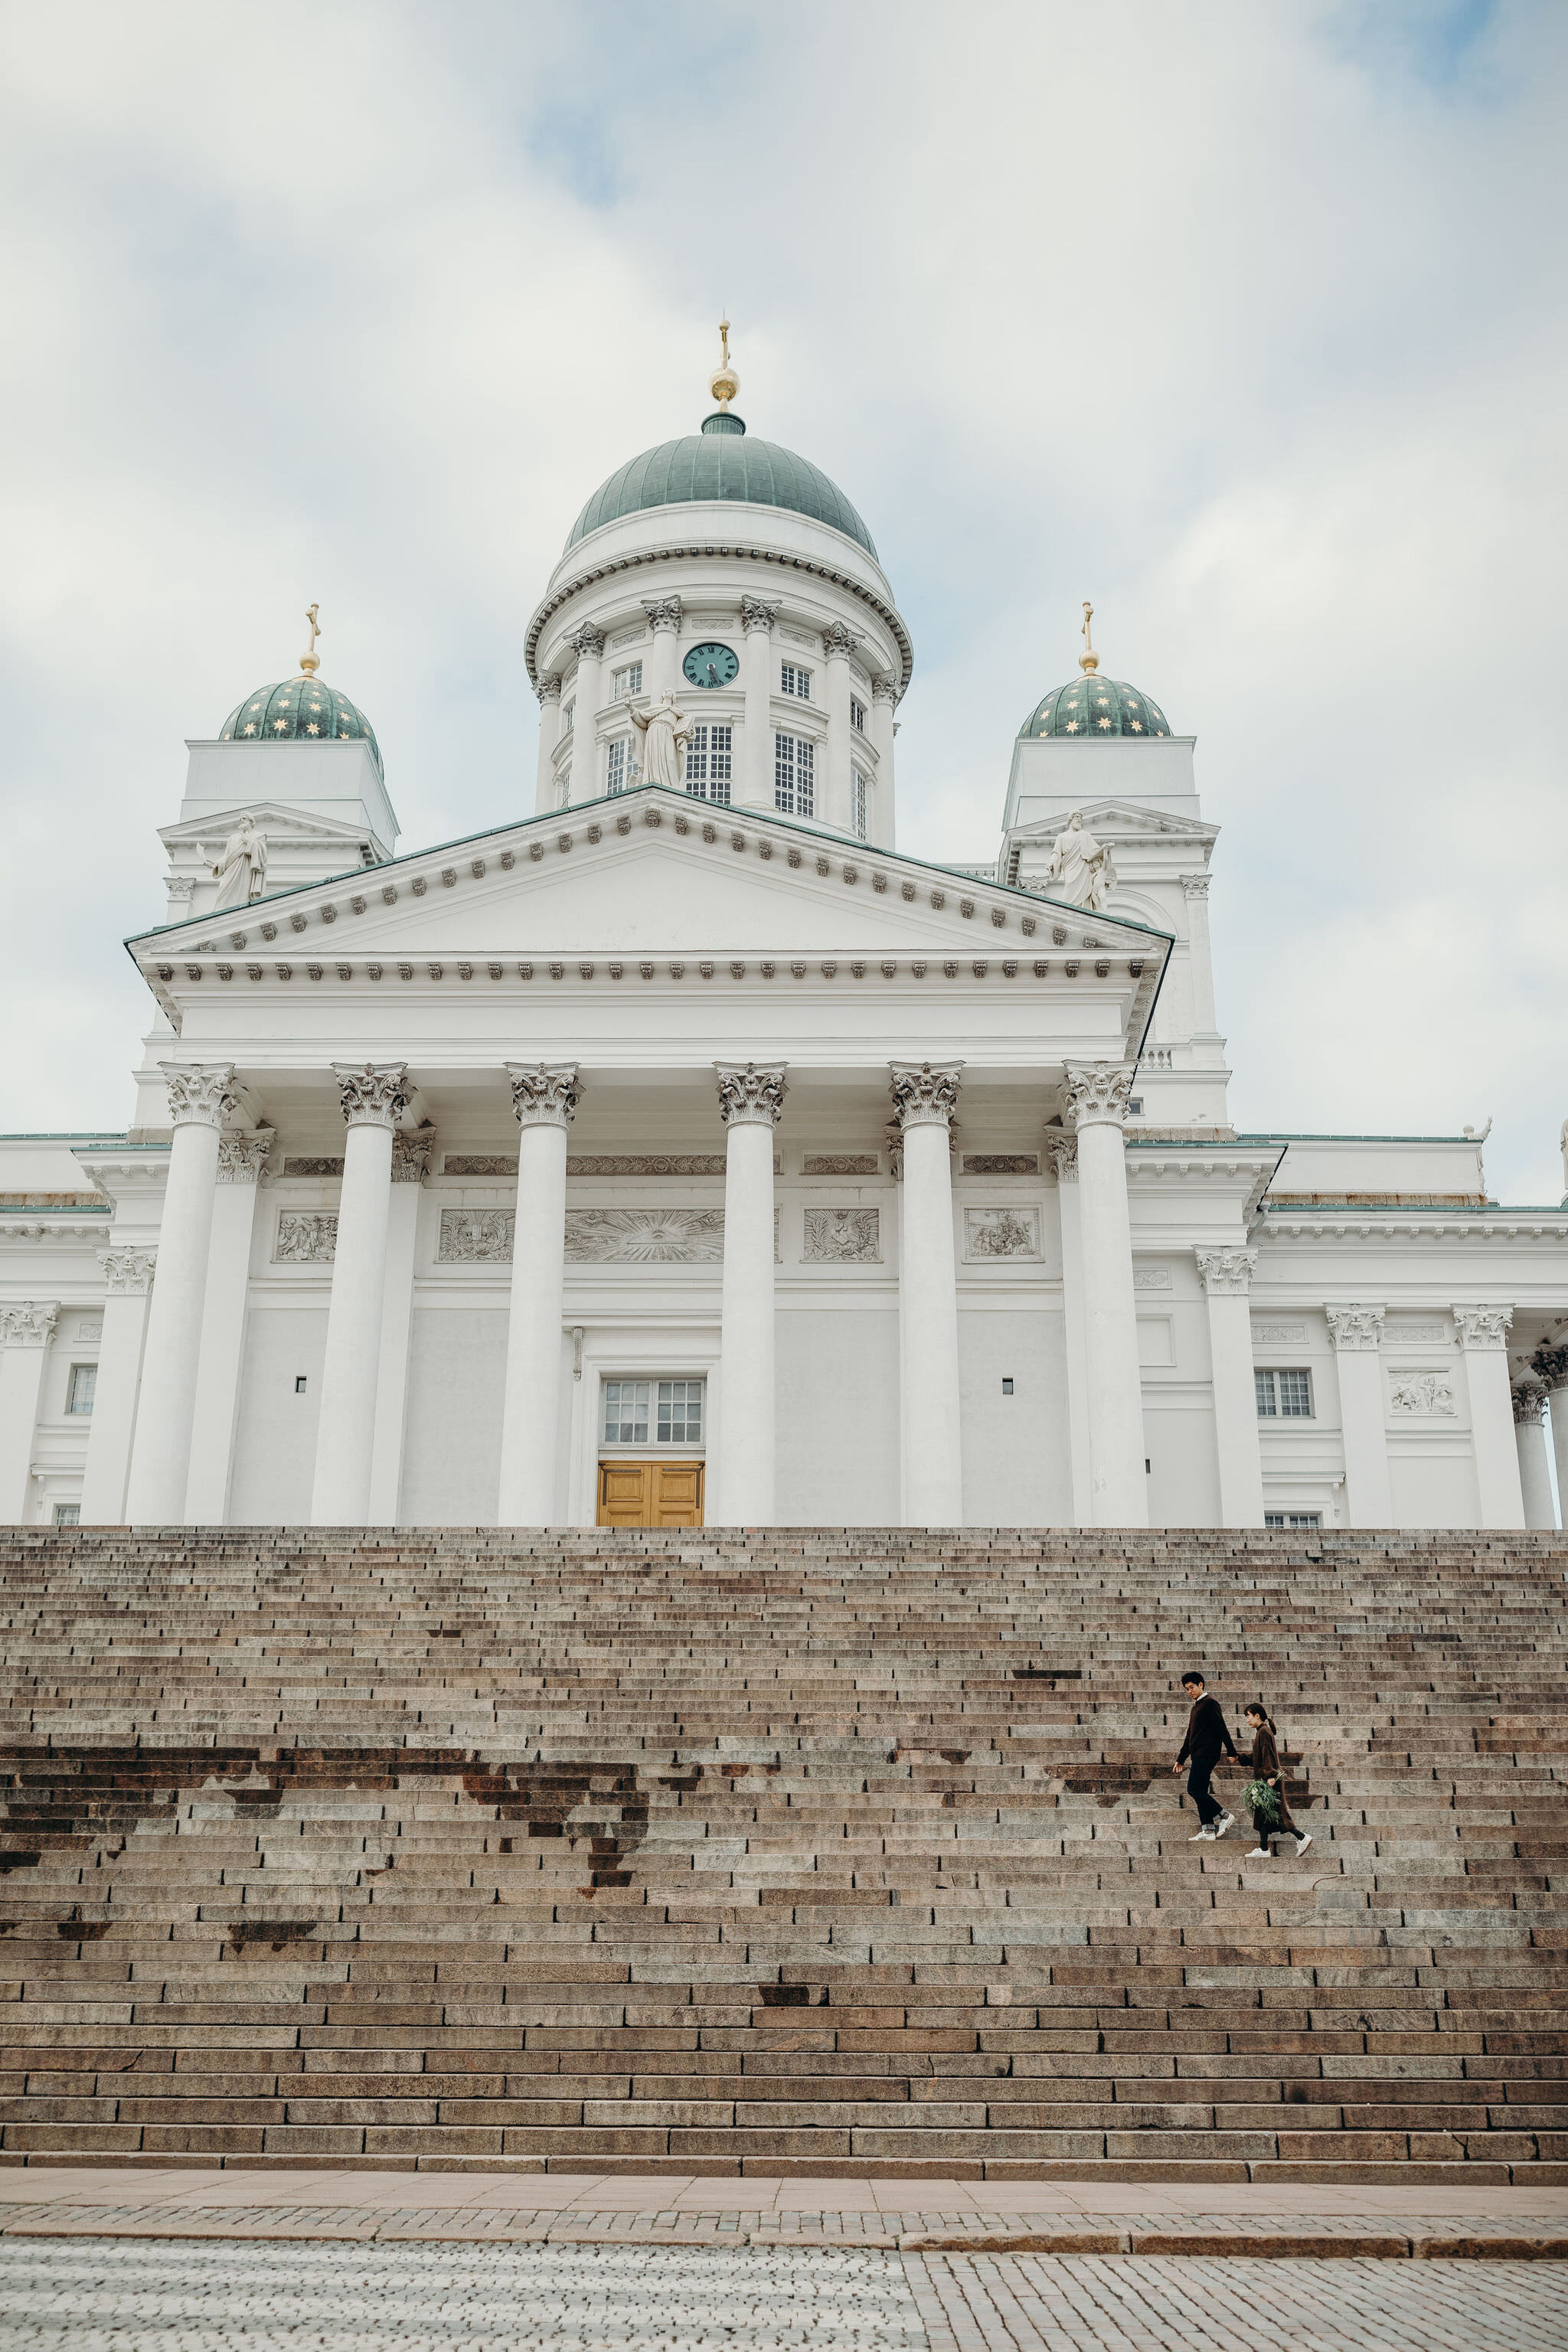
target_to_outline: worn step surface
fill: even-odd
[[[0,1538],[0,2158],[30,2163],[127,2161],[1008,2179],[1568,2180],[1568,1921],[1558,1864],[1568,1847],[1568,1549],[1561,1537],[847,1531],[621,1532],[6,1531]],[[1203,1663],[1234,1724],[1259,1691],[1279,1721],[1308,1855],[1251,1862],[1249,1824],[1205,1845],[1169,1769],[1186,1720],[1180,1673]]]

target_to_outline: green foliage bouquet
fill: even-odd
[[[1279,1790],[1266,1780],[1257,1779],[1248,1782],[1243,1791],[1243,1800],[1247,1807],[1271,1823],[1278,1823],[1281,1816]]]

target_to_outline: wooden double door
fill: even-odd
[[[597,1524],[602,1527],[672,1528],[701,1527],[704,1522],[704,1465],[700,1461],[618,1460],[600,1461],[598,1471]]]

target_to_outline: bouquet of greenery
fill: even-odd
[[[1248,1782],[1243,1791],[1243,1801],[1254,1812],[1261,1814],[1268,1822],[1278,1823],[1280,1818],[1280,1805],[1279,1789],[1264,1779],[1257,1779]]]

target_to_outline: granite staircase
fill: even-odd
[[[1560,2182],[1568,2179],[1568,1619],[1562,1537],[1242,1533],[292,1531],[0,1531],[0,2160],[842,2176]],[[1232,1718],[1260,1691],[1279,1720],[1309,1854],[1252,1863],[1247,1824],[1206,1845],[1169,1769],[1185,1722],[1180,1672],[1200,1660]]]

